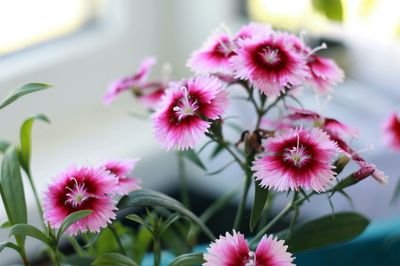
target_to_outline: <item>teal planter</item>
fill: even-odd
[[[373,222],[361,236],[349,242],[315,250],[302,252],[295,254],[296,260],[296,265],[301,266],[388,266],[393,266],[400,265],[400,218]],[[161,266],[168,266],[170,262],[174,259],[174,255],[169,252],[163,252]],[[144,259],[142,263],[143,266],[153,266],[152,254],[148,254]],[[207,246],[199,246],[195,248],[194,252],[205,252]]]

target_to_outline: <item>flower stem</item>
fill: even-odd
[[[305,196],[304,196],[296,200],[295,197],[285,206],[285,208],[280,211],[263,229],[257,233],[257,234],[250,242],[250,246],[252,246],[260,239],[261,239],[264,234],[281,219],[291,211],[292,209],[297,208],[306,200],[308,199],[316,193],[314,191]]]
[[[177,154],[178,166],[178,172],[180,183],[181,200],[185,207],[189,208],[189,194],[188,190],[187,177],[185,173],[185,166],[184,162],[183,157],[180,153],[175,153]]]
[[[244,212],[244,211],[246,207],[248,194],[251,183],[251,179],[252,175],[251,170],[250,171],[246,171],[246,172],[242,197],[239,204],[235,218],[234,225],[234,227],[233,228],[238,231],[241,225]]]
[[[161,255],[161,246],[160,241],[158,237],[154,237],[153,249],[154,255],[154,266],[158,266],[160,265]]]
[[[114,237],[122,254],[124,255],[128,255],[127,254],[123,246],[120,238],[114,227],[111,224],[108,226]]]

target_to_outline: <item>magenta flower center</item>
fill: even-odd
[[[90,193],[88,193],[84,183],[79,184],[75,178],[71,178],[74,180],[75,184],[71,187],[66,187],[66,189],[70,192],[66,194],[67,201],[66,199],[65,204],[70,204],[74,208],[80,207],[83,202],[84,202],[92,196]]]
[[[183,93],[183,94],[182,98],[178,101],[177,105],[173,107],[173,112],[174,110],[178,117],[178,120],[182,120],[184,118],[188,116],[193,116],[199,108],[198,101],[190,96],[186,87],[182,87]]]
[[[248,255],[249,257],[245,263],[245,265],[243,266],[256,266],[256,256],[254,252],[253,251],[249,251]]]
[[[296,146],[289,147],[284,149],[283,156],[283,160],[290,163],[294,166],[298,168],[302,167],[308,162],[311,157],[308,153],[304,146],[300,144],[300,137],[297,133],[296,135],[297,141]]]
[[[269,47],[265,48],[264,48],[261,53],[262,53],[262,56],[266,63],[270,64],[272,65],[277,63],[281,60],[279,50],[277,49],[272,49]]]

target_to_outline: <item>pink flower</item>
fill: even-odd
[[[332,118],[324,117],[317,113],[309,110],[304,109],[300,109],[292,107],[287,108],[291,110],[291,114],[288,115],[287,118],[294,121],[299,120],[306,120],[311,121],[315,124],[313,125],[321,128],[329,134],[332,135],[339,136],[348,135],[352,137],[357,138],[359,134],[358,130],[347,125],[337,120]]]
[[[240,48],[234,51],[238,54],[231,57],[231,61],[234,68],[236,77],[241,79],[248,80],[257,88],[268,96],[278,96],[285,88],[285,86],[296,86],[302,84],[307,73],[304,56],[294,51],[291,46],[287,41],[287,36],[283,34],[275,33],[263,36],[259,36],[256,38],[245,39],[238,42]]]
[[[343,71],[339,68],[333,60],[326,58],[314,55],[310,55],[307,59],[307,65],[309,69],[310,74],[307,80],[310,85],[314,88],[316,92],[323,94],[328,93],[332,91],[332,86],[343,81],[344,75]]]
[[[299,128],[295,129],[291,129],[278,133],[275,137],[267,139],[264,148],[267,154],[255,160],[252,168],[255,173],[256,179],[261,181],[262,186],[276,189],[279,191],[291,189],[299,190],[299,188],[312,189],[318,192],[325,191],[326,187],[331,184],[335,177],[332,162],[338,153],[338,149],[336,145],[325,132],[317,128],[309,129],[304,129]]]
[[[115,189],[116,179],[104,170],[85,167],[79,168],[71,168],[57,177],[53,184],[50,185],[45,195],[44,206],[44,218],[51,226],[56,228],[60,226],[63,221],[68,215],[80,210],[91,210],[94,212],[70,226],[67,231],[70,235],[75,235],[79,233],[88,231],[93,232],[99,232],[101,228],[106,227],[116,216],[114,210],[116,210],[115,203],[111,197]]]
[[[140,88],[144,85],[147,78],[149,74],[151,69],[156,62],[156,58],[151,57],[143,60],[143,61],[139,67],[138,71],[134,74],[120,79],[112,83],[105,95],[104,94],[103,100],[105,104],[109,104],[121,93],[128,90]]]
[[[363,158],[358,154],[354,152],[350,149],[352,153],[350,156],[351,159],[359,165],[360,169],[355,173],[355,177],[357,181],[359,181],[371,175],[380,185],[385,185],[388,181],[389,177],[384,174],[384,172],[376,168],[375,165],[369,163],[364,160],[366,159]]]
[[[214,73],[218,72],[227,73],[231,73],[231,68],[229,60],[230,57],[235,54],[233,49],[236,49],[236,46],[229,35],[224,33],[219,33],[211,36],[207,42],[203,46],[200,50],[194,52],[189,59],[187,66],[196,72],[201,73],[209,72]]]
[[[284,245],[284,241],[279,241],[271,236],[267,237],[265,235],[259,243],[255,252],[251,251],[243,235],[238,232],[233,231],[232,236],[228,233],[224,236],[222,236],[210,245],[203,257],[205,261],[204,266],[281,266],[288,266],[293,265],[293,258],[291,253],[287,252],[287,246]]]
[[[258,23],[251,23],[242,27],[241,28],[234,38],[235,43],[236,42],[241,39],[247,39],[254,38],[262,36],[266,36],[272,33],[272,29],[270,25],[266,24]]]
[[[400,115],[395,113],[392,113],[384,122],[382,127],[383,129],[383,140],[386,145],[394,150],[400,151]]]
[[[176,148],[184,150],[190,148],[194,148],[201,138],[207,132],[212,120],[218,119],[224,112],[228,104],[227,94],[223,87],[222,83],[218,78],[209,76],[198,76],[187,80],[172,84],[166,93],[158,109],[152,117],[155,135],[156,140],[166,149]]]
[[[133,191],[140,189],[139,182],[141,181],[137,178],[129,177],[129,175],[133,170],[135,166],[139,159],[134,160],[118,161],[112,160],[107,162],[103,164],[103,168],[110,173],[117,179],[117,183],[115,189],[115,193],[119,195],[125,195]]]

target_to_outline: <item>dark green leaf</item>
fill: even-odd
[[[179,202],[172,198],[166,195],[156,191],[144,189],[142,189],[130,193],[130,194],[123,198],[121,200],[118,205],[119,212],[119,216],[123,217],[129,214],[133,211],[138,207],[163,207],[177,212],[187,217],[197,224],[207,236],[214,240],[215,238],[211,231],[207,227],[200,219]]]
[[[344,21],[343,20],[343,9],[341,0],[312,0],[313,7],[319,12],[327,17],[328,19],[340,22]]]
[[[368,219],[361,215],[353,212],[344,212],[340,213],[336,213],[334,217],[330,216],[325,216],[320,218],[295,227],[290,239],[286,242],[291,252],[297,252],[309,249],[322,247],[350,240],[361,234],[365,230],[369,223]]]
[[[140,227],[136,235],[135,242],[135,243],[132,248],[133,249],[134,257],[135,261],[136,261],[140,262],[146,253],[152,241],[152,234],[144,227]]]
[[[94,257],[88,256],[87,256],[74,255],[66,257],[63,261],[63,265],[65,264],[73,266],[87,266],[92,264],[95,259]]]
[[[180,151],[177,153],[183,156],[202,169],[206,171],[207,170],[205,166],[202,162],[201,160],[194,150],[190,149],[185,151]]]
[[[16,100],[20,97],[27,94],[42,90],[47,89],[51,87],[51,85],[42,83],[29,83],[17,88],[10,92],[8,96],[0,103],[0,109],[2,109]]]
[[[21,153],[21,166],[28,175],[29,175],[30,171],[30,167],[31,147],[31,134],[33,122],[36,120],[40,120],[45,122],[50,123],[49,119],[44,115],[43,114],[39,114],[37,115],[32,117],[25,120],[21,127],[20,131]]]
[[[4,155],[1,167],[1,181],[0,190],[3,202],[8,218],[8,220],[11,225],[20,224],[27,224],[27,211],[23,184],[20,171],[20,167],[16,148],[14,146],[10,146],[6,151]],[[19,246],[23,246],[25,237],[20,236],[16,236],[16,240]]]
[[[58,231],[57,238],[58,240],[61,236],[68,228],[70,226],[81,219],[85,218],[93,212],[92,210],[79,210],[81,211],[77,211],[67,216],[62,223]]]
[[[110,265],[117,266],[137,266],[139,265],[129,258],[123,255],[116,253],[107,253],[105,254],[100,256],[96,258],[94,262],[90,265],[97,266],[112,266]]]
[[[189,254],[184,254],[177,257],[170,263],[170,266],[185,266],[200,265],[204,263],[203,254],[201,253],[187,253]]]
[[[0,245],[0,253],[6,248],[10,248],[15,250],[16,251],[21,254],[22,251],[20,247],[15,244],[11,242],[1,242]]]
[[[266,204],[268,197],[268,189],[260,187],[260,182],[255,180],[255,193],[253,205],[251,213],[250,222],[250,230],[253,231],[258,222]]]
[[[393,204],[397,202],[400,196],[400,177],[399,177],[396,184],[394,193],[392,197],[391,204]]]
[[[29,236],[37,239],[41,241],[46,244],[49,244],[49,240],[47,236],[45,234],[35,227],[31,225],[27,224],[14,224],[10,229],[10,235],[19,236]]]
[[[152,227],[147,224],[146,224],[145,220],[140,217],[139,215],[135,214],[130,214],[125,217],[125,218],[138,223],[142,225],[148,229],[146,230],[149,230],[152,234],[153,232],[153,231]]]
[[[6,141],[2,140],[0,140],[0,151],[1,153],[5,153],[5,152],[10,145],[10,143]]]

